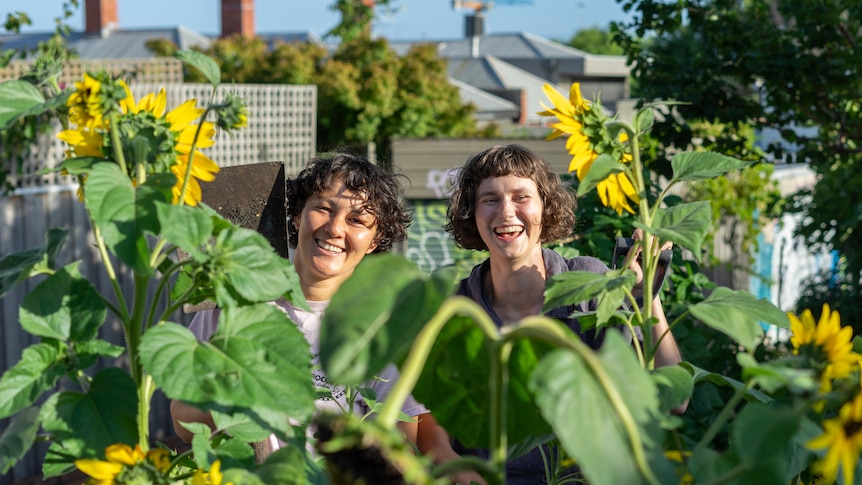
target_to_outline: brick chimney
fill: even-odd
[[[221,0],[221,37],[225,37],[237,34],[248,37],[255,36],[254,19],[254,0]]]
[[[85,7],[85,32],[88,34],[95,34],[104,35],[118,26],[118,17],[117,0],[86,0]]]

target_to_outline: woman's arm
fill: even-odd
[[[175,432],[180,439],[186,443],[190,443],[194,435],[184,427],[180,422],[198,422],[207,424],[212,430],[216,429],[211,415],[207,412],[178,400],[172,400],[170,406],[171,415]]]

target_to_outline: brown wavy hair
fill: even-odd
[[[287,181],[287,210],[289,242],[292,247],[296,247],[298,243],[298,230],[292,222],[300,216],[307,200],[312,196],[323,192],[330,188],[335,180],[341,180],[349,190],[363,195],[366,199],[365,208],[376,217],[377,228],[375,253],[388,251],[393,244],[404,240],[407,235],[407,228],[412,222],[412,214],[405,206],[403,200],[404,189],[399,180],[405,176],[394,173],[370,162],[364,158],[346,153],[339,153],[329,157],[311,159],[297,176]]]
[[[515,144],[493,146],[470,157],[458,172],[453,193],[447,211],[447,222],[445,229],[452,235],[457,246],[466,249],[487,250],[487,246],[481,238],[475,220],[476,191],[482,181],[489,177],[497,177],[511,175],[532,180],[536,183],[543,205],[541,243],[545,243],[568,237],[573,231],[575,220],[576,196],[562,184],[561,179],[551,168],[548,162],[526,147]]]

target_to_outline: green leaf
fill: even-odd
[[[558,349],[543,358],[534,372],[529,384],[536,397],[536,402],[544,417],[551,425],[564,448],[577,463],[589,482],[593,484],[637,484],[647,481],[636,466],[632,437],[623,425],[623,421],[608,396],[605,386],[613,388],[625,404],[624,413],[629,414],[635,426],[641,452],[656,457],[652,465],[661,470],[660,474],[672,473],[666,460],[660,459],[662,432],[654,418],[658,413],[657,391],[650,376],[640,366],[629,344],[617,333],[609,332],[600,353],[591,355],[598,358],[606,376],[601,378],[589,365],[583,356],[569,349]],[[658,483],[669,483],[660,479]]]
[[[122,172],[118,166],[112,163],[101,163],[95,165],[89,173],[84,189],[85,204],[96,225],[100,229],[108,247],[122,261],[142,274],[149,274],[153,272],[149,264],[149,248],[145,234],[158,234],[160,230],[155,208],[156,203],[165,202],[173,177],[169,176],[162,177],[154,176],[136,190],[128,176]]]
[[[799,425],[799,418],[791,409],[771,407],[757,404],[748,404],[732,423],[730,431],[730,441],[742,465],[750,467],[751,471],[745,475],[749,483],[784,485],[790,482],[792,477],[785,475],[786,460],[785,453],[789,450],[792,439]]]
[[[60,354],[55,346],[48,343],[39,343],[24,349],[20,360],[11,368],[4,373],[0,379],[0,418],[5,418],[31,405],[45,392],[52,389],[59,379],[64,373],[64,369]]]
[[[607,154],[602,154],[593,162],[588,172],[580,182],[578,186],[578,194],[582,196],[588,193],[609,176],[613,174],[623,172],[624,168],[620,162]]]
[[[274,481],[269,481],[259,476],[263,472],[259,471],[257,475],[245,469],[239,468],[231,468],[223,471],[223,483],[231,483],[249,485],[262,485],[274,483],[305,483],[303,475],[303,480],[293,481],[295,480],[285,481],[278,480]],[[280,477],[282,476],[277,474],[276,477]]]
[[[0,260],[0,298],[17,284],[33,275],[34,271],[42,269],[55,269],[55,258],[67,239],[70,232],[69,228],[52,228],[46,233],[45,241],[41,247],[29,249],[5,255]]]
[[[230,306],[237,302],[263,302],[275,300],[289,291],[297,292],[302,290],[294,286],[300,281],[289,276],[294,270],[291,263],[277,254],[269,243],[260,233],[235,226],[231,226],[219,232],[211,257],[219,271],[213,275],[216,301],[220,307]]]
[[[766,299],[758,299],[749,292],[742,290],[735,291],[724,287],[717,287],[707,299],[694,305],[688,307],[693,316],[707,325],[728,335],[749,350],[757,346],[762,339],[764,331],[759,322],[763,322],[786,329],[789,325],[787,315]]]
[[[209,241],[213,230],[212,220],[206,212],[196,208],[183,205],[163,204],[157,204],[156,209],[162,230],[161,235],[169,242],[176,245],[195,259],[199,261],[205,260],[205,254],[200,248]]]
[[[814,369],[804,369],[796,368],[795,359],[777,359],[761,363],[757,362],[751,354],[740,352],[736,355],[737,361],[743,370],[742,376],[744,381],[753,381],[759,387],[770,393],[774,393],[785,387],[789,388],[796,394],[815,393],[820,389],[820,384]]]
[[[314,408],[314,394],[311,377],[311,357],[307,341],[288,316],[272,304],[257,304],[252,306],[224,309],[220,314],[217,331],[208,342],[198,342],[189,330],[178,324],[166,323],[146,331],[140,349],[142,364],[169,398],[187,401],[205,409],[218,408],[213,405],[232,406],[278,411],[302,422],[309,417]]]
[[[745,388],[745,384],[737,380],[718,373],[710,372],[695,366],[687,362],[680,362],[680,366],[689,370],[693,377],[695,385],[705,382],[710,382],[719,386],[728,387],[734,390],[739,390]],[[766,403],[772,402],[773,398],[758,390],[746,389],[744,397],[747,401],[753,402]]]
[[[26,409],[18,414],[0,436],[0,474],[4,475],[23,457],[24,457],[34,444],[37,432],[40,426],[39,417],[39,408],[35,406]]]
[[[66,341],[91,340],[96,338],[99,329],[104,322],[107,314],[107,308],[99,293],[88,280],[82,277],[78,270],[78,261],[51,275],[34,288],[23,300],[19,309],[19,318],[23,328],[33,335]]]
[[[709,179],[717,177],[731,171],[741,169],[746,167],[752,163],[712,152],[686,152],[675,155],[671,161],[673,172],[673,177],[672,182],[680,181],[696,181]]]
[[[43,406],[41,417],[44,429],[53,435],[57,442],[49,450],[45,459],[45,466],[55,470],[63,470],[72,467],[74,459],[83,458],[100,458],[104,456],[104,448],[115,443],[123,443],[133,446],[138,442],[136,419],[138,398],[135,382],[127,372],[119,368],[111,367],[99,371],[94,377],[89,390],[85,393],[67,391],[56,394]]]
[[[691,398],[694,388],[694,381],[690,372],[683,367],[677,366],[666,366],[659,367],[652,371],[650,375],[657,387],[662,411],[667,412],[680,405],[686,400]]]
[[[45,102],[45,98],[37,87],[27,81],[15,80],[11,80],[0,83],[0,129],[5,130],[10,124],[26,114],[36,107],[41,105]]]
[[[484,334],[470,317],[455,316],[444,326],[434,344],[413,393],[414,397],[434,412],[434,417],[452,436],[469,448],[489,448],[490,373],[489,369],[490,347]],[[550,351],[551,347],[547,343],[522,339],[514,342],[509,365],[509,386],[506,421],[509,444],[514,445],[527,438],[550,433],[550,427],[537,411],[532,392],[528,388],[527,383],[541,356]],[[474,301],[458,297],[463,299],[466,305],[477,305]]]
[[[657,215],[652,228],[646,226],[636,221],[633,225],[664,240],[668,240],[691,251],[699,262],[703,246],[703,242],[711,226],[711,213],[709,201],[698,201],[692,203],[682,204],[668,208],[658,210]]]
[[[63,160],[63,161],[54,168],[47,168],[44,170],[51,172],[55,172],[64,170],[71,175],[80,175],[87,174],[95,164],[105,162],[105,158],[94,157],[90,156],[83,157],[76,157]]]
[[[368,255],[347,280],[340,286],[324,314],[320,334],[321,364],[331,382],[346,385],[358,385],[378,374],[389,362],[395,362],[407,352],[415,337],[437,310],[444,299],[454,291],[454,276],[450,273],[436,273],[429,278],[413,263],[402,256],[389,254]],[[374,292],[369,292],[368,281],[387,282],[376,286]]]
[[[268,427],[262,425],[245,412],[239,412],[232,414],[215,411],[210,411],[217,430],[224,432],[235,438],[248,442],[253,442],[262,440],[267,438],[271,433]],[[290,426],[285,417],[285,426]]]
[[[296,447],[287,447],[278,450],[270,456],[258,470],[258,475],[263,483],[305,483],[306,475],[306,455],[303,449]]]
[[[220,70],[217,63],[213,59],[202,53],[190,50],[180,50],[175,53],[175,57],[185,63],[199,70],[206,78],[214,88],[219,86],[220,82]]]
[[[634,284],[636,276],[633,272],[628,270],[621,273],[613,271],[602,274],[586,271],[568,271],[554,275],[548,282],[545,292],[545,301],[543,307],[543,312],[563,306],[571,305],[591,300],[607,292],[626,287],[631,288]]]

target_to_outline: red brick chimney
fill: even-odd
[[[85,7],[85,32],[89,34],[97,34],[101,35],[118,26],[118,17],[117,0],[86,0]]]
[[[225,37],[237,34],[248,37],[252,37],[255,35],[254,20],[254,0],[221,0],[221,37]]]

